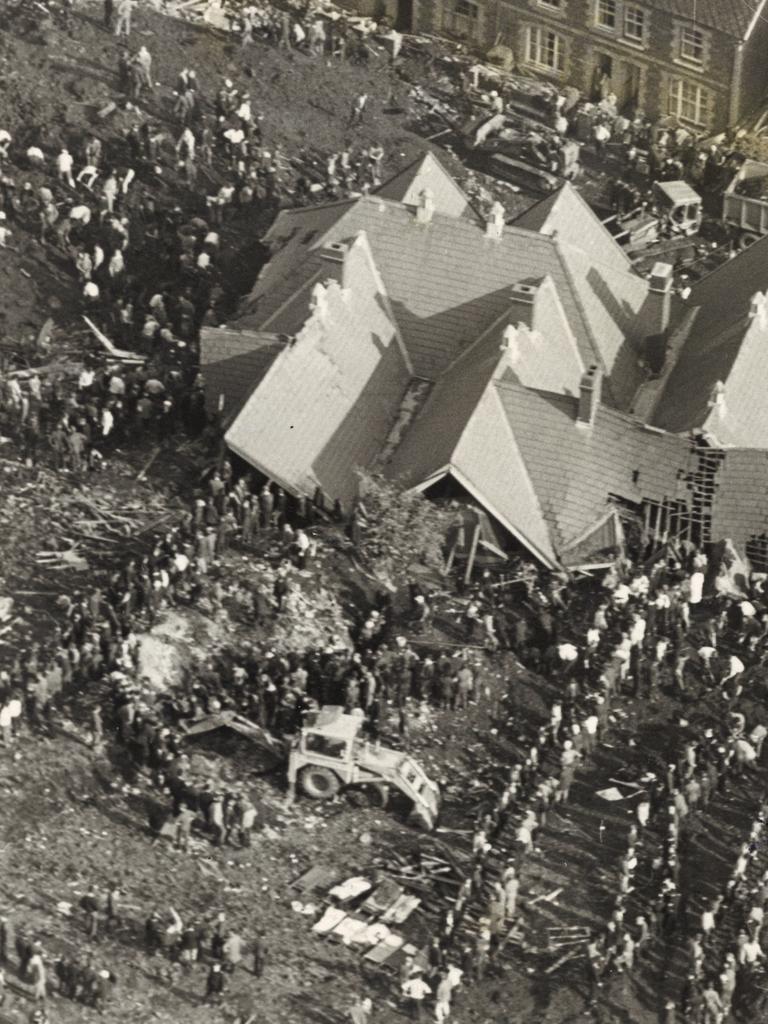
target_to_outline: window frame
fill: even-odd
[[[680,60],[698,67],[703,67],[705,63],[706,53],[706,36],[704,30],[695,25],[681,25],[679,31],[679,51],[678,56]],[[686,52],[686,36],[693,34],[697,35],[699,39],[698,48],[700,55],[696,56]]]
[[[481,7],[478,0],[451,0],[451,4],[447,9],[449,14],[448,31],[455,35],[474,42],[479,38],[481,19]],[[460,10],[459,5],[467,9],[465,11]]]
[[[682,122],[697,127],[707,127],[711,124],[712,104],[712,93],[705,86],[684,77],[676,77],[671,79],[669,87],[668,106],[670,114]],[[686,115],[685,110],[685,104],[693,104],[693,117]],[[695,90],[695,99],[686,98],[684,94],[686,89]]]
[[[619,0],[595,0],[594,25],[601,30],[607,32],[615,33],[619,26],[622,13]],[[601,20],[601,13],[604,4],[612,6],[613,10],[612,16],[613,20],[610,25]]]
[[[635,3],[626,3],[623,9],[621,30],[622,38],[627,42],[636,46],[644,46],[646,41],[648,28],[648,12],[642,7]],[[639,16],[641,28],[641,32],[639,36],[633,34],[628,31],[628,26],[633,18]]]
[[[560,75],[565,73],[566,46],[564,37],[550,27],[543,25],[528,25],[526,31],[526,64],[541,71],[553,74]],[[539,58],[545,49],[541,41],[545,35],[550,35],[554,41],[553,50],[554,66],[542,62],[535,58],[533,54],[534,47],[533,45],[534,33],[537,37],[536,53]]]

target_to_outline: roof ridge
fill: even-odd
[[[594,337],[591,326],[586,314],[579,290],[565,258],[559,240],[551,236],[542,236],[549,237],[573,296],[574,303],[578,310],[593,356],[592,362],[597,363],[606,375],[606,368],[604,360]]]

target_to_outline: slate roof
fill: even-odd
[[[335,279],[317,286],[311,297],[312,309],[305,303],[305,323],[277,357],[224,438],[233,451],[290,492],[312,496],[319,486],[329,496],[347,502],[356,492],[355,468],[369,466],[382,450],[411,377],[394,325],[381,296],[377,273],[363,235],[348,248],[343,268],[344,288]]]
[[[645,375],[638,361],[637,315],[648,295],[648,283],[633,270],[630,259],[575,188],[568,183],[526,211],[513,224],[554,237],[589,332],[601,356],[603,368],[610,376],[610,394],[619,408],[627,409]]]
[[[649,6],[655,7],[684,19],[693,20],[695,13],[695,20],[703,26],[715,29],[727,35],[741,39],[745,38],[755,17],[766,5],[766,0],[647,0]]]
[[[418,487],[449,473],[511,533],[519,538],[545,562],[555,564],[557,560],[539,503],[495,389],[494,378],[509,357],[499,349],[499,331],[495,329],[488,332],[473,351],[457,361],[435,386],[423,408],[385,469],[388,475],[405,487]]]
[[[447,170],[443,166],[432,152],[427,152],[376,190],[376,196],[414,206],[418,205],[422,191],[428,189],[431,193],[435,208],[440,214],[457,217],[464,216],[479,222],[480,218],[471,205],[470,200]]]
[[[673,500],[687,496],[686,476],[693,466],[688,438],[647,429],[639,420],[601,405],[592,428],[576,426],[578,399],[522,388],[507,371],[496,383],[501,402],[552,535],[554,546],[559,549],[573,542],[599,521],[609,507],[609,494],[639,504],[644,498]]]
[[[714,539],[731,538],[742,555],[750,538],[761,535],[768,530],[768,452],[752,449],[726,450],[716,476],[717,490],[713,511],[712,534]]]
[[[631,260],[572,184],[566,182],[560,189],[536,203],[521,214],[514,222],[515,226],[549,235],[556,234],[561,241],[576,246],[602,262],[610,262],[626,269],[631,267]]]
[[[711,429],[721,443],[752,447],[768,446],[768,416],[764,400],[754,382],[768,379],[768,329],[758,320],[750,320],[749,313],[752,296],[768,289],[768,240],[766,236],[693,286],[688,302],[697,310],[675,363],[661,389],[651,416],[654,424],[666,430],[678,432],[700,427]],[[725,416],[713,416],[709,402],[717,382],[724,383]]]
[[[458,359],[433,387],[424,405],[418,414],[386,467],[387,475],[397,480],[406,488],[419,485],[448,466],[483,393],[490,382],[501,357],[499,345],[500,332],[491,330],[480,340],[475,348]]]
[[[310,256],[330,243],[347,240],[365,230],[417,376],[433,380],[506,309],[511,284],[532,278],[551,277],[585,365],[596,362],[621,376],[622,406],[642,379],[631,341],[624,339],[647,293],[647,282],[613,256],[614,243],[599,224],[596,237],[604,248],[585,252],[568,244],[514,225],[506,227],[500,240],[486,237],[484,228],[470,219],[435,214],[430,224],[419,224],[413,210],[396,202],[369,195],[348,203],[281,213],[266,238],[279,247],[243,306],[237,325],[251,329],[272,328],[270,318],[296,290],[309,287],[320,270]],[[608,399],[613,392],[612,383],[605,389]]]
[[[275,358],[283,348],[286,341],[273,332],[245,332],[221,328],[206,327],[201,331],[200,362],[205,382],[206,402],[210,414],[221,413],[224,423],[230,423],[240,410],[248,396],[261,381]]]

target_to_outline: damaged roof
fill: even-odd
[[[593,426],[577,425],[578,399],[521,387],[508,370],[496,383],[502,405],[551,532],[554,547],[566,548],[599,521],[610,506],[610,495],[638,505],[646,498],[655,500],[685,498],[689,492],[686,479],[693,465],[689,439],[650,429],[632,417],[604,406],[599,406]]]

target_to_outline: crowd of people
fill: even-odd
[[[652,943],[681,940],[690,928],[692,879],[685,877],[692,824],[708,813],[713,802],[752,777],[768,730],[753,700],[768,622],[758,575],[750,598],[703,598],[707,557],[692,547],[675,559],[659,560],[651,573],[620,564],[585,610],[571,584],[526,575],[524,602],[508,588],[495,589],[485,575],[466,599],[464,648],[418,652],[404,633],[429,623],[437,600],[413,584],[403,630],[385,593],[358,618],[351,642],[331,635],[325,648],[299,652],[252,643],[215,652],[177,688],[158,693],[139,672],[138,636],[166,606],[208,598],[215,609],[224,599],[219,570],[231,545],[248,552],[260,537],[281,550],[267,582],[255,583],[250,614],[262,624],[286,612],[299,577],[317,554],[314,504],[290,501],[281,490],[236,474],[226,460],[206,473],[204,484],[177,526],[154,540],[150,554],[113,574],[106,586],[62,602],[63,620],[48,651],[35,644],[1,674],[0,728],[5,745],[13,745],[24,723],[43,733],[55,724],[57,694],[93,690],[108,696],[92,710],[91,739],[96,748],[105,743],[104,719],[135,765],[170,802],[160,820],[178,850],[189,851],[191,837],[205,835],[215,844],[249,845],[259,817],[247,793],[223,790],[194,778],[182,743],[186,725],[222,710],[234,710],[276,735],[292,735],[310,709],[331,703],[361,715],[370,740],[377,741],[388,715],[395,714],[401,737],[407,741],[407,713],[425,701],[460,714],[479,696],[483,665],[476,634],[483,631],[555,683],[558,693],[490,807],[476,823],[466,874],[436,931],[428,964],[410,963],[401,975],[402,994],[416,1014],[433,988],[439,1019],[447,1019],[454,987],[481,978],[521,925],[519,888],[536,845],[568,802],[575,777],[614,728],[616,706],[628,700],[652,706],[667,698],[700,717],[700,727],[683,721],[672,746],[628,770],[625,783],[640,795],[619,864],[616,899],[604,928],[593,935],[587,951],[589,989],[594,1000],[612,976],[633,977]],[[744,901],[744,880],[762,857],[762,806],[739,857],[736,873],[711,914]],[[728,952],[705,942],[694,976],[704,1002],[727,998],[727,988],[710,973]],[[762,956],[736,947],[737,979],[746,991]],[[756,900],[743,918],[748,938],[758,934]],[[681,994],[678,1010],[696,1023],[694,996]],[[703,712],[713,702],[719,706],[714,717]]]
[[[457,991],[483,978],[511,945],[525,956],[534,950],[524,914],[526,874],[539,842],[556,830],[581,769],[595,760],[601,741],[616,738],[616,707],[671,701],[679,720],[674,741],[628,770],[624,782],[638,794],[634,817],[620,843],[614,902],[582,951],[591,1004],[597,1005],[617,978],[631,982],[656,944],[686,943],[687,983],[665,1006],[665,1024],[722,1024],[735,1001],[758,1012],[762,1006],[760,937],[768,889],[764,836],[766,798],[755,793],[756,812],[724,889],[699,910],[688,868],[694,828],[730,790],[751,783],[768,730],[754,697],[768,636],[763,580],[755,578],[749,598],[703,598],[708,559],[692,545],[647,571],[621,561],[585,604],[575,584],[529,573],[523,590],[495,589],[487,577],[467,595],[459,645],[424,644],[440,601],[413,583],[408,613],[399,620],[385,591],[360,612],[349,639],[329,634],[326,645],[308,650],[279,649],[265,641],[216,650],[174,689],[160,691],[141,674],[138,637],[170,606],[207,603],[214,615],[226,600],[224,567],[233,547],[238,555],[277,546],[281,552],[252,587],[248,616],[264,628],[286,613],[318,553],[317,520],[346,520],[345,509],[289,496],[277,487],[222,461],[208,471],[180,522],[98,587],[60,602],[61,620],[47,645],[34,643],[0,671],[0,741],[11,751],[27,729],[39,735],[55,731],[61,696],[89,695],[89,739],[96,752],[115,742],[164,802],[152,826],[185,855],[204,837],[216,846],[250,846],[259,826],[257,807],[243,787],[199,782],[183,745],[189,724],[222,711],[236,711],[278,738],[294,735],[311,709],[333,703],[359,715],[372,743],[391,731],[407,744],[409,716],[424,703],[460,717],[481,694],[486,651],[510,651],[557,689],[541,723],[516,722],[529,736],[475,824],[455,897],[446,906],[424,956],[406,958],[398,978],[402,1001],[416,1020],[430,1005],[438,1022],[450,1019]],[[146,358],[137,368],[93,358],[70,382],[35,370],[3,374],[0,395],[3,428],[19,439],[29,466],[43,458],[75,476],[100,469],[113,447],[135,437],[171,438],[180,427],[198,436],[209,423],[198,365],[200,328],[220,321],[227,298],[220,271],[224,223],[242,208],[280,202],[290,161],[277,147],[266,148],[251,96],[223,77],[213,98],[204,98],[194,68],[183,68],[175,82],[171,112],[175,133],[143,116],[117,147],[92,135],[69,147],[0,133],[0,245],[11,245],[16,230],[37,224],[40,240],[66,254],[81,286],[83,312],[107,335]],[[555,131],[563,136],[588,132],[599,154],[618,139],[630,170],[649,151],[652,178],[681,177],[719,188],[727,158],[717,149],[702,157],[692,137],[619,116],[609,92],[590,109],[566,93],[555,105]],[[183,922],[175,908],[151,910],[143,930],[147,950],[164,953],[182,972],[206,964],[205,999],[221,1003],[228,977],[244,960],[244,939],[223,917]],[[47,958],[40,937],[27,935],[0,917],[0,966],[13,962],[42,1005],[54,975],[61,995],[102,1010],[116,977],[95,956]],[[246,49],[258,37],[314,55],[367,60],[365,43],[345,22],[235,4],[231,19]],[[292,202],[374,188],[382,181],[383,148],[377,144],[355,153],[352,145],[292,177]],[[125,42],[116,71],[120,90],[136,106],[156,91],[152,54],[144,44],[132,52],[132,0],[104,4],[104,27]],[[225,177],[216,192],[196,192],[197,217],[156,201],[149,182],[169,165],[195,193],[201,168],[215,165]],[[90,889],[80,903],[90,940],[124,925],[119,890]],[[260,931],[249,941],[255,977],[261,976],[267,951]],[[354,1024],[368,1024],[372,1001],[362,995],[349,1010]],[[361,93],[350,111],[350,128],[364,120],[368,98]],[[149,287],[143,269],[148,262],[168,284]],[[360,520],[353,514],[347,529],[354,544]]]

